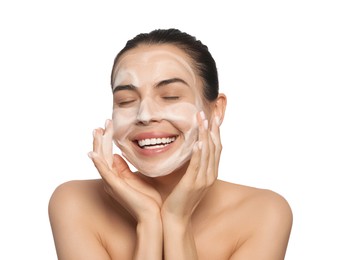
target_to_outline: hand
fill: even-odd
[[[208,123],[203,112],[202,112],[197,115],[197,119],[199,124],[199,137],[197,142],[194,147],[192,157],[186,172],[178,184],[164,202],[161,211],[163,216],[169,216],[182,223],[187,223],[190,219],[192,214],[197,206],[208,190],[214,183],[217,178],[219,161],[222,148],[219,129],[219,119],[212,120],[211,129],[208,129]]]
[[[112,154],[112,145],[113,127],[111,119],[106,121],[105,129],[99,128],[94,130],[93,135],[93,152],[90,152],[89,155],[102,178],[104,183],[106,192],[128,210],[137,221],[141,221],[148,218],[151,214],[159,214],[160,212],[161,198],[158,192],[148,184],[146,183],[130,170],[126,162],[121,156]]]

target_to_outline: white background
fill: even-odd
[[[228,97],[227,113],[222,129],[224,149],[221,165],[220,178],[228,181],[275,190],[288,200],[294,212],[294,224],[287,252],[286,259],[340,259],[339,244],[339,197],[338,179],[340,175],[340,93],[340,8],[336,1],[291,0],[285,1],[119,1],[1,1],[0,8],[0,175],[0,219],[0,259],[57,259],[47,213],[48,200],[55,187],[67,180],[97,178],[97,173],[87,155],[91,148],[92,129],[102,125],[111,112],[110,72],[114,56],[130,38],[141,32],[147,32],[153,29],[175,27],[194,35],[208,45],[218,65],[221,89]]]

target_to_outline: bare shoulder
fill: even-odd
[[[51,213],[54,211],[63,210],[67,210],[67,212],[73,212],[82,208],[82,210],[89,207],[91,202],[102,196],[101,187],[102,187],[101,180],[75,180],[73,181],[69,181],[62,184],[57,187],[52,194],[49,203],[49,212]]]
[[[56,234],[63,230],[61,227],[69,227],[69,230],[73,230],[80,229],[86,226],[90,228],[94,226],[93,218],[98,218],[102,215],[104,210],[108,208],[105,204],[104,195],[101,180],[75,180],[66,182],[58,186],[54,191],[51,196],[48,207],[48,211],[53,233]]]
[[[217,189],[221,197],[225,203],[224,207],[228,210],[232,209],[239,214],[245,214],[245,216],[251,216],[253,223],[258,222],[265,222],[268,226],[270,223],[283,225],[289,228],[292,224],[292,210],[287,200],[280,194],[274,191],[267,189],[263,189],[242,185],[222,181],[218,181]]]
[[[293,217],[291,208],[287,200],[280,194],[274,191],[266,189],[261,189],[222,181],[218,181],[217,188],[221,197],[225,198],[223,206],[225,214],[223,214],[228,221],[233,220],[234,233],[237,238],[237,244],[234,249],[235,251],[231,259],[283,259],[284,257],[289,238],[292,225]]]
[[[130,219],[122,209],[116,202],[109,198],[104,189],[102,179],[96,180],[89,180],[69,181],[58,186],[54,191],[50,199],[49,206],[49,216],[57,252],[59,259],[129,259],[132,250],[125,250],[126,248],[131,249],[133,246],[133,235],[134,227]],[[120,246],[123,243],[125,247]]]
[[[106,223],[117,223],[125,217],[125,213],[121,206],[108,195],[105,191],[102,179],[94,179],[92,180],[75,180],[66,182],[58,186],[54,191],[51,196],[48,207],[51,223],[53,228],[54,224],[61,223],[65,225],[65,221],[74,228],[81,225],[85,226],[89,229],[100,231],[101,230],[107,230]]]
[[[272,214],[278,214],[288,218],[292,218],[292,212],[289,204],[287,200],[280,194],[274,191],[267,189],[262,189],[243,185],[222,181],[219,180],[216,188],[221,195],[224,195],[220,197],[229,198],[226,202],[228,206],[232,206],[236,208],[246,210],[250,210],[254,213],[259,211],[263,213]]]

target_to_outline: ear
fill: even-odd
[[[222,123],[224,118],[227,102],[227,98],[225,94],[220,93],[217,98],[214,105],[213,110],[213,114],[212,112],[213,117],[212,119],[218,118],[221,126]]]

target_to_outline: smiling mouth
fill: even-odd
[[[154,138],[150,138],[138,140],[136,140],[136,142],[140,148],[145,149],[156,149],[163,148],[169,145],[174,142],[177,138],[177,136],[173,136],[173,137]]]

